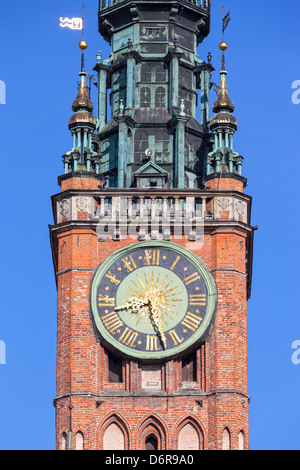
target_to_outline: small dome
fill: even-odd
[[[95,127],[96,127],[96,120],[92,113],[91,113],[87,111],[80,111],[71,116],[71,117],[69,121],[69,127],[74,125],[75,124],[89,124]]]
[[[210,126],[209,124],[210,129],[212,129],[218,126],[223,125],[228,125],[232,126],[236,131],[237,129],[237,120],[234,115],[233,115],[228,112],[222,111],[214,115],[210,121]]]

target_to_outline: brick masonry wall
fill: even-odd
[[[61,184],[61,192],[65,191],[69,189],[94,189],[98,190],[100,181],[97,179],[82,177],[71,177],[73,178],[68,178],[62,179]]]
[[[210,190],[234,190],[238,191],[242,193],[243,192],[244,184],[240,179],[234,178],[222,177],[220,178],[213,178],[208,180],[208,184],[210,188]]]
[[[151,433],[157,437],[160,449],[178,449],[179,434],[187,423],[198,431],[200,448],[207,449],[222,449],[222,434],[225,427],[229,430],[231,437],[231,449],[238,449],[238,434],[243,431],[245,438],[245,448],[248,448],[247,350],[246,259],[246,233],[236,228],[223,228],[221,224],[205,234],[203,246],[194,250],[214,276],[218,290],[218,307],[215,322],[208,343],[197,352],[198,379],[190,391],[181,381],[181,362],[178,358],[167,362],[162,366],[162,392],[152,392],[152,396],[145,396],[139,392],[141,388],[142,370],[137,361],[123,360],[123,384],[108,384],[108,363],[107,354],[93,328],[89,310],[89,292],[92,275],[96,267],[115,251],[134,242],[130,239],[118,241],[98,242],[96,233],[89,229],[71,229],[58,235],[57,309],[57,385],[56,410],[57,448],[62,449],[62,433],[68,433],[70,418],[70,392],[72,408],[72,428],[74,435],[79,431],[84,434],[84,449],[103,449],[104,431],[112,423],[116,423],[123,432],[125,447],[132,450],[144,448],[146,436]],[[191,244],[186,238],[170,240],[191,249]],[[70,179],[68,184],[75,185]],[[195,402],[201,399],[203,404]]]

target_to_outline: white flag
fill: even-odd
[[[72,19],[66,18],[60,18],[60,24],[59,26],[63,28],[66,27],[67,27],[73,30],[82,30],[83,28],[83,22],[82,18],[70,18]]]

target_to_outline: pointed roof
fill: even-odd
[[[209,127],[212,130],[217,127],[224,126],[228,126],[233,127],[234,130],[237,130],[237,120],[233,114],[235,107],[229,96],[227,89],[226,77],[227,73],[225,69],[225,57],[224,52],[227,48],[227,43],[221,43],[220,47],[222,51],[222,66],[220,74],[220,88],[217,99],[213,105],[212,109],[215,114],[211,119]]]
[[[84,68],[84,55],[82,52],[82,59],[81,72],[79,73],[80,79],[80,85],[78,93],[76,98],[72,106],[72,110],[76,113],[71,116],[69,123],[69,127],[75,125],[79,123],[86,123],[90,124],[96,128],[96,120],[93,114],[93,110],[94,106],[88,95],[86,87],[86,83],[85,79],[86,75]]]
[[[77,97],[73,103],[72,108],[73,111],[75,112],[82,108],[85,110],[90,112],[93,111],[94,106],[89,97],[87,93],[86,86],[85,78],[86,74],[85,72],[81,72],[79,75],[81,76],[80,86]]]
[[[151,174],[151,175],[158,174],[167,175],[168,173],[167,171],[162,168],[154,162],[150,160],[144,165],[140,168],[134,173],[135,175],[148,174],[148,175]]]
[[[226,77],[227,72],[223,69],[220,73],[221,77],[220,82],[220,89],[217,100],[214,104],[212,109],[214,113],[217,113],[221,111],[227,111],[231,113],[234,112],[235,107],[228,94],[227,88]]]

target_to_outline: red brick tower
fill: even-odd
[[[64,155],[65,174],[59,177],[60,192],[52,197],[54,224],[49,228],[57,286],[57,393],[54,401],[56,413],[57,449],[197,450],[248,449],[247,330],[247,300],[250,296],[253,234],[250,222],[251,198],[243,192],[247,181],[241,174],[242,158],[233,148],[233,136],[237,128],[233,105],[227,91],[224,51],[227,45],[222,42],[223,60],[219,95],[213,107],[214,117],[208,118],[211,59],[206,63],[198,58],[195,47],[209,34],[210,2],[201,0],[197,3],[184,1],[137,2],[119,1],[111,5],[101,0],[99,15],[100,33],[113,45],[110,59],[102,62],[99,55],[95,69],[98,73],[98,107],[96,120],[85,82],[84,58],[82,54],[81,84],[69,124],[73,139],[73,149]],[[107,91],[111,87],[111,119],[107,120]],[[195,119],[199,100],[200,122]]]

